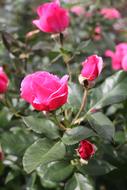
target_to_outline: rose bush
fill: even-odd
[[[1,23],[0,60],[1,69],[0,76],[0,88],[2,91],[0,94],[0,190],[20,190],[24,189],[29,190],[74,190],[78,189],[97,190],[103,189],[112,190],[126,190],[127,156],[127,150],[126,146],[127,138],[127,108],[126,110],[127,100],[126,43],[126,1],[99,1],[91,0],[82,2],[76,0],[34,1],[6,1],[0,1],[0,25]],[[100,13],[102,9],[108,9],[109,19],[104,16]],[[120,17],[118,15],[114,17],[114,10],[118,9]],[[109,15],[109,9],[112,10]]]

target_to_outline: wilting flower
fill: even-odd
[[[120,12],[116,9],[114,8],[103,8],[102,10],[101,8],[100,14],[101,14],[107,19],[111,20],[120,18],[121,16]]]
[[[68,87],[67,83],[68,79],[68,76],[66,75],[62,78],[61,79],[54,75],[44,71],[39,71],[32,74],[27,75],[23,80],[21,84],[21,97],[32,105],[36,110],[45,111],[50,111],[54,110],[58,108],[67,102],[68,92]]]
[[[0,67],[0,92],[1,94],[6,92],[7,90],[7,89],[9,82],[8,78],[5,72],[4,72],[2,67]]]
[[[85,160],[87,160],[91,158],[95,153],[95,148],[94,144],[93,144],[86,140],[82,140],[79,145],[78,149],[76,150],[78,155],[81,156],[79,157]]]
[[[105,55],[105,56],[110,57],[111,57],[112,61],[112,67],[114,70],[118,70],[122,69],[127,71],[127,43],[121,43],[117,45],[116,44],[115,51],[116,52],[114,52],[110,50],[106,50]]]
[[[33,21],[33,25],[34,24],[42,31],[48,33],[60,33],[64,31],[69,25],[69,15],[68,11],[60,6],[60,4],[55,1],[56,2],[45,3],[41,5],[37,8],[37,13],[39,17],[39,19]]]
[[[96,55],[91,55],[93,56],[89,56],[82,64],[83,68],[81,72],[81,75],[86,79],[89,81],[92,81],[96,79],[100,74],[102,70],[103,66],[103,62],[102,58]]]

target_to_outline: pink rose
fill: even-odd
[[[9,81],[7,76],[3,70],[2,66],[1,68],[0,66],[0,93],[5,93],[7,90],[7,86],[8,88]]]
[[[121,16],[120,12],[116,9],[114,8],[103,8],[102,10],[101,8],[100,14],[101,14],[107,19],[111,20],[120,18]]]
[[[102,58],[96,55],[91,55],[93,56],[89,56],[82,64],[83,68],[81,72],[81,75],[89,81],[92,81],[96,79],[100,74],[102,70],[103,66],[103,62]]]
[[[41,5],[37,8],[37,13],[39,17],[39,19],[33,21],[33,25],[34,24],[42,31],[48,33],[60,33],[64,31],[69,25],[69,15],[67,10],[61,7],[60,7],[59,3],[55,2],[45,3]]]
[[[85,11],[83,7],[81,6],[73,6],[70,11],[78,16],[83,15],[85,15]]]
[[[66,74],[63,78],[60,79],[56,76],[45,71],[39,71],[32,74],[27,75],[23,80],[21,84],[21,97],[32,105],[36,110],[45,111],[50,111],[54,110],[58,108],[67,102],[68,92],[68,87],[67,83],[68,77]]]
[[[102,36],[102,30],[101,26],[96,26],[94,31],[95,35],[94,33],[94,39],[96,40],[100,40]]]
[[[110,50],[106,50],[105,55],[105,56],[110,57],[111,57],[112,61],[112,67],[114,70],[118,70],[122,69],[126,71],[127,71],[127,61],[126,63],[127,57],[127,43],[121,43],[117,45],[116,44],[115,51],[116,52],[114,52]]]
[[[81,158],[85,160],[87,160],[92,157],[95,153],[95,149],[94,144],[93,144],[86,140],[82,140],[84,141],[81,141],[78,150],[77,148],[77,153],[80,157]]]

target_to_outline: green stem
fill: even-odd
[[[71,124],[73,124],[71,125],[75,124],[76,121],[80,115],[86,104],[88,92],[88,89],[86,88],[84,88],[84,92],[81,105],[79,110],[77,114],[73,120]]]

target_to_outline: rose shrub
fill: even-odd
[[[0,0],[0,19],[1,29],[0,33],[1,37],[0,44],[0,190],[66,190],[99,190],[103,189],[108,190],[126,190],[127,184],[126,180],[127,168],[127,87],[127,43],[126,20],[127,16],[126,9],[126,1],[98,1],[92,0],[86,1],[72,0],[65,0],[25,1]]]

